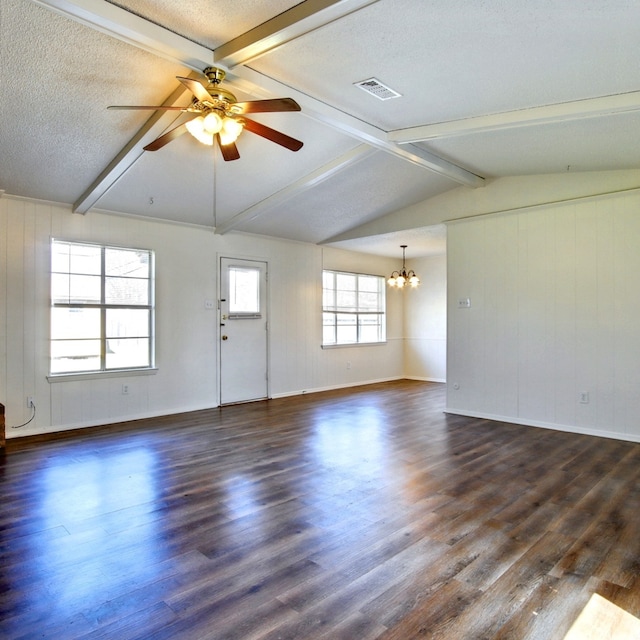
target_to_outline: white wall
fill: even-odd
[[[446,286],[447,278],[446,254],[411,260],[410,268],[418,274],[421,280],[420,286],[416,290],[394,291],[393,294],[404,296],[405,314],[405,374],[407,378],[440,382],[446,382],[446,346],[447,342],[446,331],[447,295]]]
[[[388,344],[372,347],[321,349],[321,268],[341,268],[385,275],[393,269],[393,260],[263,237],[234,234],[218,236],[211,229],[102,213],[72,214],[69,207],[5,196],[0,198],[0,400],[6,407],[7,426],[19,424],[30,418],[25,399],[33,395],[37,408],[36,420],[19,431],[7,429],[8,438],[217,406],[217,311],[204,308],[206,300],[217,300],[217,266],[219,254],[265,259],[269,262],[270,288],[270,395],[279,396],[403,377],[402,307],[388,305]],[[83,380],[48,382],[48,365],[50,237],[153,249],[156,253],[156,355],[158,371],[155,375],[96,376]],[[129,384],[130,395],[121,395],[122,383]]]
[[[640,441],[640,249],[640,194],[636,192],[589,199],[509,214],[493,215],[448,224],[448,377],[447,411],[604,436]],[[458,308],[459,298],[471,298],[471,308]],[[589,392],[589,403],[580,403],[580,392]]]

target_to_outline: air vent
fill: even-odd
[[[356,86],[376,97],[381,100],[387,100],[393,98],[401,97],[401,94],[388,87],[375,78],[369,78],[371,79],[361,81],[353,84]]]

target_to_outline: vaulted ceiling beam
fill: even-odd
[[[170,111],[154,111],[151,116],[143,126],[128,143],[108,165],[73,205],[73,212],[83,214],[93,207],[112,185],[128,170],[144,151],[143,146],[158,136],[182,115],[180,112]],[[174,106],[186,91],[186,87],[180,84],[162,105],[167,106]],[[193,72],[190,77],[198,77]]]
[[[251,30],[217,48],[214,53],[214,59],[216,64],[220,63],[230,68],[249,62],[283,44],[378,1],[379,0],[306,0]]]
[[[470,118],[413,127],[389,132],[388,139],[402,145],[416,142],[523,127],[566,122],[589,118],[640,111],[640,91],[625,93],[573,101]]]
[[[408,145],[401,145],[389,139],[387,133],[314,98],[239,64],[235,60],[248,55],[254,57],[284,42],[350,13],[372,2],[364,0],[305,0],[283,19],[273,18],[260,27],[261,32],[250,32],[229,44],[225,54],[225,44],[214,52],[103,0],[33,0],[39,4],[88,26],[159,56],[200,72],[206,67],[214,64],[214,55],[219,67],[236,64],[228,75],[228,81],[252,94],[261,95],[266,91],[273,95],[294,97],[302,107],[304,114],[372,146],[464,185],[476,187],[484,185],[484,179],[430,152]],[[142,129],[105,170],[88,191],[93,193],[90,198],[85,194],[78,204],[78,210],[83,209],[88,201],[110,187],[140,154],[143,140],[149,130]],[[97,183],[101,184],[94,194],[92,187]]]
[[[248,222],[290,199],[317,185],[343,169],[356,163],[376,152],[374,148],[365,144],[361,144],[352,149],[298,180],[222,223],[215,228],[215,234],[223,234],[233,229],[237,229],[240,224]]]
[[[101,32],[166,59],[200,72],[206,67],[213,65],[213,51],[204,47],[104,0],[32,0],[38,4]]]

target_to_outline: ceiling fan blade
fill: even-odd
[[[187,132],[186,123],[183,123],[159,137],[155,140],[144,147],[144,151],[154,151],[158,150],[184,133]]]
[[[284,147],[292,151],[297,151],[303,146],[303,142],[293,138],[283,133],[268,127],[262,124],[243,117],[244,123],[244,128],[249,131]]]
[[[296,101],[290,98],[278,98],[274,99],[260,100],[234,103],[231,109],[235,112],[237,108],[241,108],[239,112],[243,114],[248,113],[273,112],[300,111],[301,108]]]
[[[239,159],[240,157],[237,147],[234,142],[224,145],[221,142],[220,135],[216,133],[216,139],[220,148],[224,161],[231,161]]]
[[[193,93],[200,102],[211,101],[211,96],[202,84],[198,81],[190,78],[180,77],[178,75],[177,79]]]
[[[107,109],[114,110],[163,110],[188,111],[189,109],[184,107],[172,106],[150,106],[128,105],[130,106],[122,105],[114,105],[106,107]]]

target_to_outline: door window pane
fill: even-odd
[[[228,273],[229,277],[229,312],[233,314],[239,314],[246,313],[255,314],[260,313],[260,269],[247,267],[229,267]]]

